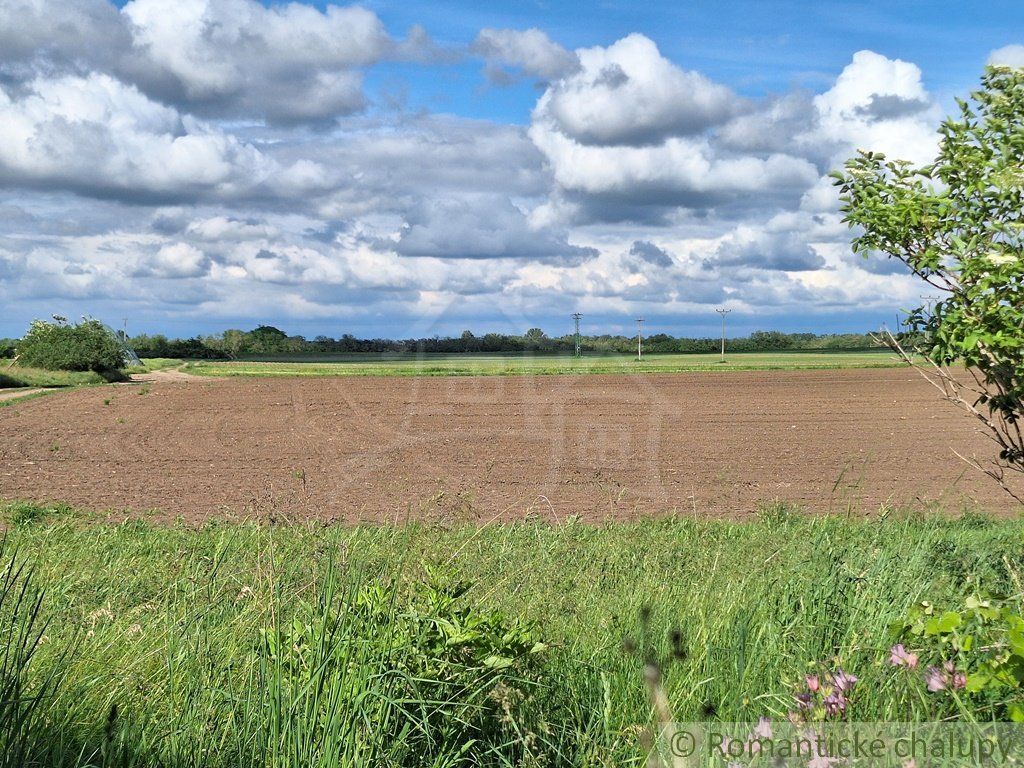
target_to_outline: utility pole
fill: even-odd
[[[638,360],[642,359],[642,325],[645,321],[643,317],[639,318],[636,318],[637,328],[638,357]]]
[[[581,357],[581,344],[580,321],[582,314],[577,312],[571,315],[574,321],[574,355],[577,359]]]
[[[726,361],[725,360],[726,328],[726,315],[732,311],[728,309],[720,308],[722,309],[716,309],[716,312],[721,315],[722,321],[721,353],[722,362]]]

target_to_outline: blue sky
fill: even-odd
[[[511,2],[367,3],[396,32],[420,23],[437,39],[455,46],[473,39],[481,27],[544,29],[554,41],[570,49],[610,44],[632,32],[642,32],[656,42],[660,50],[683,68],[698,70],[746,95],[755,96],[797,88],[817,89],[828,84],[858,50],[866,49],[919,64],[928,89],[944,98],[969,90],[976,83],[978,72],[993,49],[1020,42],[1024,6],[1009,2],[988,4],[983,14],[969,2],[753,2],[718,3],[649,2],[551,3]],[[450,110],[466,116],[526,123],[537,96],[535,85],[526,81],[495,98],[493,92],[480,87],[478,63],[469,61],[451,67],[439,84],[435,73],[415,67],[381,67],[370,79],[380,85],[397,80],[409,84],[411,105],[436,110]]]
[[[133,330],[188,335],[270,322],[293,333],[406,336],[539,327],[561,334],[572,311],[584,312],[587,332],[630,332],[634,315],[647,316],[649,331],[702,336],[717,333],[716,306],[729,306],[733,330],[852,331],[876,327],[917,302],[921,289],[889,261],[853,258],[826,173],[862,145],[925,163],[935,150],[934,129],[990,62],[1024,66],[1024,8],[1018,3],[860,3],[467,3],[261,4],[254,0],[131,0],[0,0],[0,335],[19,335],[33,317],[92,315]]]

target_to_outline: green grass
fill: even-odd
[[[1,394],[14,393],[14,397],[6,397],[0,401],[0,409],[7,407],[11,407],[23,403],[28,400],[40,398],[59,390],[55,389],[0,389]]]
[[[143,359],[143,366],[130,369],[121,374],[102,374],[91,371],[54,371],[0,363],[0,389],[15,388],[59,388],[96,385],[125,380],[128,373],[139,373],[176,367],[183,364],[183,360],[161,358]]]
[[[632,357],[611,355],[576,358],[565,355],[543,356],[517,355],[433,355],[411,356],[364,355],[233,361],[201,361],[187,364],[186,371],[201,375],[226,376],[431,376],[596,374],[649,373],[742,370],[787,370],[891,367],[902,365],[896,356],[887,351],[872,352],[789,352],[728,354],[724,363],[718,355],[650,355],[639,361]]]
[[[143,358],[141,361],[143,365],[141,368],[135,367],[128,372],[133,373],[148,372],[178,367],[182,365],[184,361],[180,359],[170,358]]]
[[[1024,575],[1024,523],[971,516],[957,520],[889,515],[887,519],[806,518],[778,506],[747,524],[676,519],[590,525],[529,522],[499,526],[264,527],[249,523],[217,523],[198,529],[89,521],[63,507],[8,506],[7,552],[33,565],[33,582],[44,589],[39,621],[51,619],[30,670],[42,680],[56,669],[59,686],[42,707],[31,747],[40,765],[150,766],[643,765],[638,726],[650,717],[638,654],[669,656],[671,631],[677,630],[682,653],[665,667],[666,690],[677,719],[781,717],[792,705],[793,685],[817,662],[840,664],[861,678],[852,716],[862,721],[935,718],[927,702],[890,683],[888,625],[924,598],[942,608],[976,592],[1009,593],[1019,603]],[[511,637],[523,628],[547,646],[505,669],[470,659],[468,650],[496,640],[505,627]],[[637,653],[623,651],[625,637],[637,642]]]
[[[79,372],[65,371],[54,371],[18,366],[0,366],[0,388],[39,388],[68,387],[108,383],[109,379],[105,378],[101,374],[90,371]]]

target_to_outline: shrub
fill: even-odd
[[[125,363],[123,348],[116,337],[97,320],[87,318],[76,324],[70,324],[63,318],[55,316],[53,322],[34,320],[25,337],[20,341],[17,348],[20,364],[48,370],[89,371],[103,372],[121,369]]]
[[[919,368],[951,402],[980,420],[1000,450],[991,467],[980,467],[1018,498],[1024,500],[1004,479],[1005,473],[1024,479],[1024,367],[1024,173],[1024,68],[997,67],[986,70],[981,89],[973,94],[973,103],[960,100],[960,115],[942,123],[939,153],[935,163],[920,169],[903,160],[890,160],[879,152],[864,151],[846,163],[846,173],[834,172],[846,222],[859,231],[852,243],[854,251],[864,254],[883,253],[902,262],[932,290],[939,291],[935,304],[918,309],[909,319],[917,343],[931,364]],[[944,367],[961,363],[971,369],[971,378],[956,375]],[[888,339],[909,363],[915,360],[902,351],[909,340]]]
[[[353,587],[346,595],[336,595],[333,570],[320,600],[263,632],[260,690],[267,698],[259,710],[270,715],[263,725],[259,751],[273,766],[295,760],[306,767],[347,764],[474,765],[522,740],[515,737],[516,722],[537,684],[546,646],[534,639],[534,625],[462,604],[465,584],[442,584],[432,578],[404,596],[395,587],[377,582]]]
[[[966,708],[978,717],[1024,722],[1024,621],[1016,605],[1001,600],[970,596],[960,610],[938,611],[932,603],[924,602],[912,608],[905,620],[892,626],[893,639],[899,642],[893,647],[890,663],[894,666],[923,670],[918,685],[936,696],[960,690],[959,696],[949,698],[946,708],[956,715],[956,710]],[[951,713],[936,711],[946,717]]]

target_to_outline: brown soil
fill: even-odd
[[[636,376],[428,378],[310,378],[167,381],[76,390],[0,408],[0,497],[64,501],[83,508],[146,511],[198,521],[212,516],[254,514],[285,519],[306,516],[345,520],[420,517],[520,518],[530,513],[558,520],[576,514],[589,520],[671,512],[709,516],[745,516],[772,499],[792,501],[818,512],[877,512],[881,504],[941,504],[953,512],[972,502],[992,511],[1009,512],[1017,507],[995,484],[955,455],[990,457],[993,448],[970,419],[941,400],[910,370],[875,370],[725,373]]]

